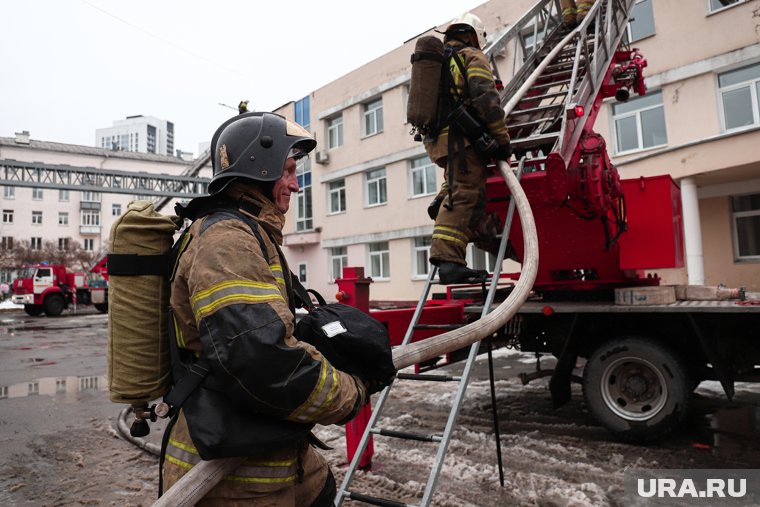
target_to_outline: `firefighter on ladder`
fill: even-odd
[[[593,5],[595,0],[580,0],[576,2],[576,0],[560,0],[560,4],[562,9],[563,23],[566,27],[572,28],[583,21]]]
[[[488,165],[492,159],[508,160],[511,152],[505,116],[489,62],[481,49],[486,45],[486,34],[480,18],[467,12],[453,21],[446,29],[444,40],[445,54],[451,56],[444,64],[450,72],[450,83],[442,93],[449,102],[448,106],[439,109],[439,123],[442,127],[436,137],[428,136],[425,140],[425,149],[431,160],[444,169],[445,181],[440,192],[429,208],[428,213],[436,221],[431,242],[430,261],[439,267],[439,279],[442,284],[479,283],[486,279],[488,273],[467,268],[466,245],[475,238],[478,230],[486,220],[485,207],[485,191]],[[493,150],[485,154],[477,149],[473,140],[456,125],[443,125],[453,116],[449,114],[454,107],[473,115],[482,130],[492,141]]]

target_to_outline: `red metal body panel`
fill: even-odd
[[[684,267],[683,220],[681,208],[680,188],[669,175],[623,180],[627,215],[628,230],[620,237],[620,269],[651,269]]]
[[[432,301],[427,302],[418,324],[461,324],[464,319],[464,303],[457,301]],[[396,346],[401,344],[414,314],[415,307],[381,310],[372,310],[371,315],[387,327],[389,332],[392,346]],[[433,329],[420,329],[414,331],[411,342],[419,341],[440,334],[445,331]]]

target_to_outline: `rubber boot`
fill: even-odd
[[[444,285],[459,284],[478,284],[483,282],[487,279],[488,275],[487,271],[469,269],[467,266],[451,262],[443,262],[439,265],[438,274],[440,283]]]

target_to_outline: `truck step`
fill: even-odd
[[[463,324],[418,324],[414,326],[414,330],[451,330],[461,328]]]
[[[419,507],[414,505],[380,498],[353,492],[346,490],[343,494],[345,498],[383,507]]]
[[[451,381],[457,381],[461,380],[461,376],[445,375],[423,374],[414,374],[400,373],[396,375],[397,379],[407,380],[424,381],[444,382]]]
[[[429,442],[439,442],[443,439],[441,435],[429,434],[423,434],[408,432],[393,430],[389,430],[377,428],[372,428],[371,433],[378,435],[402,439]]]

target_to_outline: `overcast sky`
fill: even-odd
[[[95,146],[95,129],[112,126],[113,121],[140,114],[167,120],[175,123],[175,147],[198,155],[198,144],[209,141],[216,127],[236,111],[218,104],[236,106],[241,99],[249,99],[255,110],[271,110],[299,98],[395,48],[408,39],[483,3],[483,0],[360,1],[224,0],[1,0],[0,5],[0,136],[13,137],[15,132],[29,130],[32,139]]]

